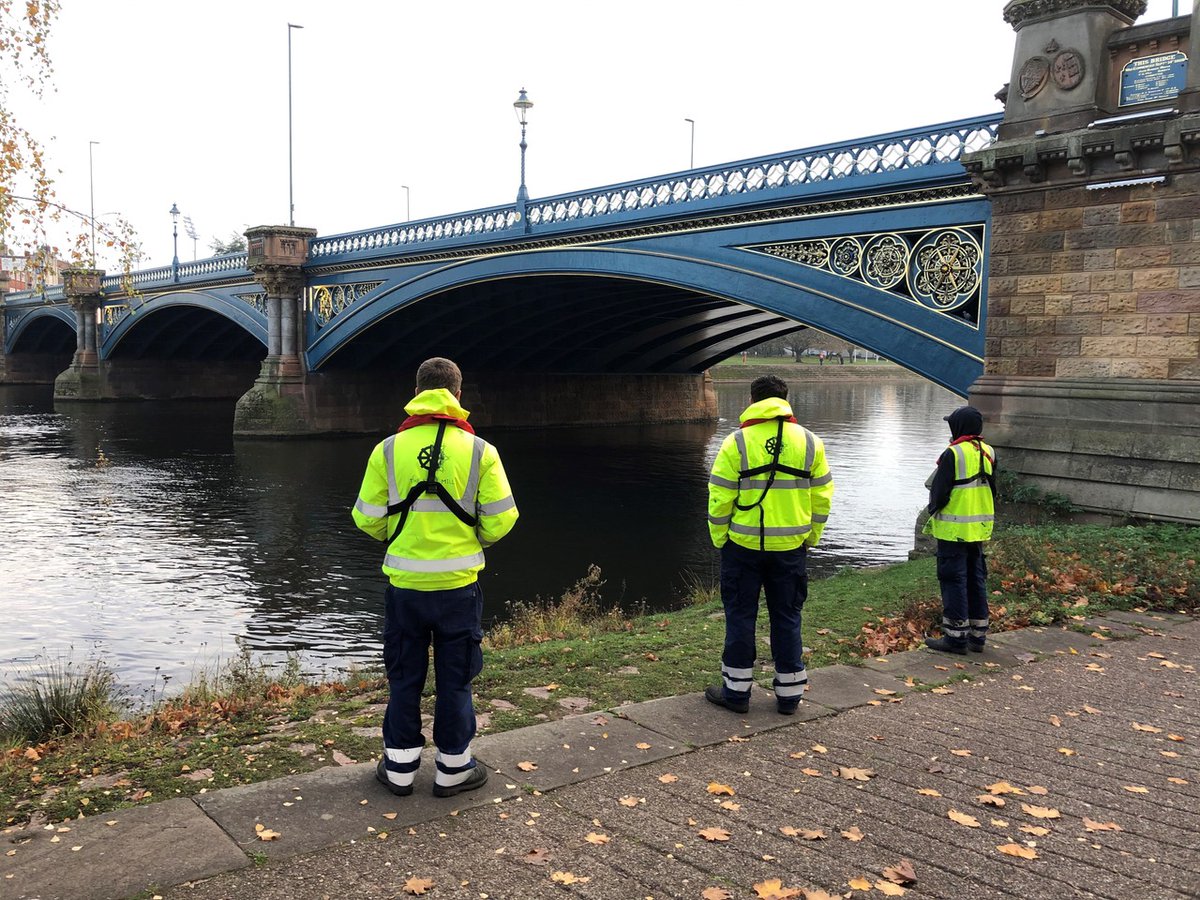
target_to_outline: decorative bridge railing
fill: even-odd
[[[443,242],[473,243],[520,238],[523,234],[578,230],[703,214],[845,188],[855,190],[857,179],[873,179],[881,188],[934,174],[934,167],[957,163],[964,153],[982,150],[995,141],[1000,113],[954,122],[778,154],[530,201],[524,211],[509,205],[314,239],[310,242],[310,266],[322,266],[355,259],[385,257]],[[172,286],[252,278],[244,253],[131,272],[129,282],[135,291],[158,291]],[[41,291],[8,294],[8,304],[59,303],[65,299],[59,285]],[[125,293],[124,275],[113,274],[105,276],[102,287],[109,296]]]
[[[584,228],[622,214],[622,224],[640,213],[649,217],[686,215],[701,207],[712,208],[710,201],[726,200],[724,205],[771,200],[790,189],[820,189],[837,180],[917,169],[958,161],[964,153],[982,150],[995,141],[1000,113],[935,126],[784,153],[531,201],[526,210],[529,226],[571,225]],[[443,241],[500,236],[521,227],[521,214],[514,206],[499,206],[470,212],[314,239],[310,246],[311,259],[317,264],[359,255],[375,255],[382,251],[400,252],[411,247]]]

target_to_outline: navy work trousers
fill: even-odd
[[[384,659],[390,694],[383,725],[384,744],[387,751],[409,751],[423,746],[420,705],[427,674],[430,644],[433,648],[436,693],[433,738],[440,757],[457,757],[462,768],[473,766],[466,754],[477,729],[470,682],[482,671],[482,591],[477,583],[450,590],[420,591],[389,586],[387,590],[384,635]],[[388,752],[389,768],[415,770],[415,757],[411,763],[395,752]],[[397,758],[406,760],[404,765],[391,765]]]
[[[956,644],[964,644],[968,641],[982,645],[986,640],[989,624],[989,612],[986,583],[987,569],[983,542],[952,541],[939,539],[937,543],[937,570],[943,605],[943,631],[948,640]]]
[[[753,678],[753,666],[756,656],[756,625],[760,592],[764,592],[770,623],[770,646],[775,668],[774,689],[779,702],[786,705],[799,702],[808,683],[802,656],[801,623],[803,605],[807,598],[806,548],[784,551],[752,550],[728,541],[721,549],[721,593],[726,621],[726,631],[722,662],[723,688],[725,697],[732,700],[748,700]]]

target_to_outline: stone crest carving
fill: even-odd
[[[1051,66],[1051,75],[1055,83],[1061,90],[1068,91],[1078,86],[1083,80],[1085,68],[1082,56],[1076,50],[1068,49],[1061,52],[1055,57]]]
[[[1018,74],[1018,86],[1022,97],[1027,100],[1037,95],[1044,87],[1048,79],[1050,71],[1050,63],[1045,57],[1035,56],[1027,60],[1022,66]]]

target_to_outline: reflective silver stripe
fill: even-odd
[[[734,533],[755,536],[761,534],[767,536],[790,536],[806,534],[811,531],[811,525],[769,527],[761,528],[755,526],[732,523],[729,530]]]
[[[409,787],[414,783],[416,771],[400,773],[387,768],[386,772],[388,780],[390,783],[400,787]]]
[[[990,514],[982,514],[970,516],[949,515],[942,512],[934,513],[933,518],[939,521],[954,523],[969,523],[994,522],[994,515]]]
[[[412,512],[450,512],[450,510],[440,498],[436,497],[425,497],[414,502],[411,508]]]
[[[459,499],[460,505],[465,509],[469,509],[475,505],[477,496],[481,470],[481,460],[487,443],[481,438],[474,436],[474,444],[468,478],[463,493]]]
[[[739,452],[742,472],[750,468],[748,460],[744,430],[740,429],[734,433],[735,442]]]
[[[802,683],[785,685],[777,683],[774,687],[774,692],[777,698],[784,698],[788,699],[802,697],[807,687],[807,682]]]
[[[367,503],[360,498],[356,502],[354,508],[364,515],[375,518],[384,518],[387,514],[387,507]]]
[[[751,680],[753,676],[753,668],[734,668],[722,665],[721,670],[723,675],[734,679],[745,680]]]
[[[964,446],[962,443],[951,446],[955,456],[955,475],[956,479],[965,477],[966,467],[967,466]]]
[[[806,428],[800,426],[805,436],[805,455],[804,460],[800,468],[807,470],[815,457],[815,436]]]
[[[510,509],[515,507],[515,498],[510,494],[508,497],[486,504],[479,505],[478,510],[479,515],[496,515]]]
[[[728,525],[732,519],[732,514],[724,516],[714,516],[710,514],[708,516],[708,523],[715,525]]]
[[[482,551],[468,556],[443,559],[411,559],[389,554],[385,556],[384,565],[393,569],[404,571],[434,573],[455,571],[483,565],[486,560]]]
[[[472,752],[470,746],[465,752],[458,754],[445,754],[438,750],[435,756],[435,761],[439,764],[448,768],[458,768],[468,765],[472,759]]]
[[[965,638],[967,634],[967,628],[968,624],[967,620],[951,620],[943,617],[942,622],[942,629],[948,637],[959,639]]]
[[[968,619],[970,626],[978,628],[988,628],[990,623],[989,619]]]
[[[407,749],[385,748],[385,753],[388,760],[398,764],[407,764],[415,762],[419,759],[422,751],[421,747]]]
[[[810,483],[812,487],[818,487],[832,482],[832,474],[828,472],[825,475],[811,479]]]
[[[817,514],[813,513],[810,520],[814,523],[822,524],[828,521],[828,514]]]
[[[710,475],[709,479],[709,483],[713,485],[730,489],[738,489],[738,482],[733,481],[714,475]]]
[[[776,684],[791,684],[806,683],[808,680],[806,669],[799,672],[791,673],[784,673],[776,672],[774,679]]]
[[[739,483],[739,487],[744,490],[754,489],[758,490],[765,489],[769,486],[773,489],[808,489],[810,485],[809,479],[788,478],[786,479],[776,479],[773,483],[765,479],[759,480],[743,480]]]
[[[400,498],[396,480],[394,460],[394,446],[396,435],[391,435],[382,441],[382,450],[388,482],[388,502],[390,506],[399,502]]]

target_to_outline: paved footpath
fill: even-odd
[[[697,694],[642,703],[478,739],[477,756],[493,770],[486,789],[443,801],[429,795],[433,760],[424,761],[413,797],[394,798],[373,781],[373,765],[347,766],[124,811],[73,823],[69,834],[43,830],[4,835],[13,856],[0,856],[0,900],[127,897],[148,888],[173,900],[409,897],[513,900],[571,895],[608,900],[898,896],[960,898],[1200,898],[1200,623],[1180,616],[1115,613],[1088,623],[1094,635],[1044,628],[997,634],[983,656],[949,657],[925,651],[897,654],[858,668],[839,666],[813,671],[810,696],[794,719],[776,715],[770,693],[758,693],[746,717],[710,706]],[[280,834],[274,841],[259,840],[257,826]]]

